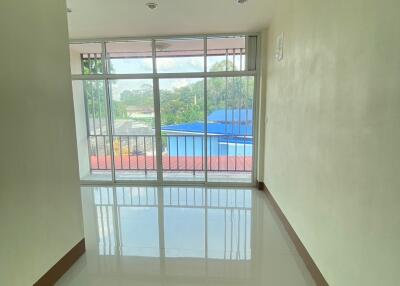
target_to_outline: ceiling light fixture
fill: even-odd
[[[149,2],[145,4],[149,9],[153,10],[157,8],[158,7],[158,3],[156,2]]]

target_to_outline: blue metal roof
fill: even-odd
[[[241,122],[252,121],[253,119],[253,110],[251,109],[220,109],[213,112],[208,116],[208,120],[210,121],[227,122],[233,122],[231,121],[237,122]]]
[[[252,136],[252,124],[236,124],[214,123],[208,123],[208,127],[207,129],[209,134],[220,135],[248,136]],[[205,133],[205,124],[200,122],[196,122],[194,123],[190,123],[173,125],[163,126],[161,128],[162,131],[166,131],[188,133]]]

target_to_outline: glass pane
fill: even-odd
[[[246,70],[246,37],[242,36],[236,37],[215,37],[207,39],[207,69],[209,72],[228,71],[242,71]]]
[[[70,44],[70,57],[71,73],[76,75],[80,75],[82,74],[86,75],[91,74],[103,74],[102,55],[102,49],[100,43],[86,43],[84,44]]]
[[[195,72],[204,72],[204,43],[203,39],[174,39],[170,40],[156,40],[157,72],[162,73],[172,73]]]
[[[75,114],[76,133],[77,139],[79,162],[80,175],[82,180],[111,180],[111,166],[110,145],[108,133],[107,107],[105,91],[105,85],[104,81],[98,80],[77,80],[73,82],[73,94]]]
[[[125,42],[111,42],[106,44],[107,57],[108,63],[109,73],[114,74],[126,74],[149,73],[153,73],[152,46],[151,41],[129,41]]]
[[[128,79],[124,80],[116,80],[110,81],[110,92],[112,103],[113,144],[116,180],[155,180],[157,177],[156,154],[155,122],[153,88],[153,81],[150,79]]]
[[[237,181],[240,182],[251,182],[253,154],[253,105],[254,77],[250,77],[223,77],[209,78],[207,86],[208,106],[207,105],[208,125],[208,150],[207,154],[208,158],[208,181],[227,182]]]
[[[205,147],[204,140],[204,83],[203,79],[196,78],[194,79],[160,79],[160,92],[161,124],[163,151],[162,157],[164,176],[164,180],[177,180],[202,181],[205,179],[204,164]]]

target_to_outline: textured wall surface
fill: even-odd
[[[335,1],[305,0],[285,0],[278,3],[277,11],[268,31],[268,47],[264,51],[267,57],[267,93],[266,160],[264,178],[269,188],[330,285],[398,285],[400,280],[398,269],[400,262],[399,240],[400,232],[399,204],[400,200],[400,70],[400,2],[396,0],[343,0]],[[274,59],[276,38],[282,31],[285,37],[284,58],[280,63]]]

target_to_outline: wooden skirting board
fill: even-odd
[[[50,286],[55,284],[57,280],[61,278],[63,274],[67,272],[68,270],[85,251],[85,239],[83,239],[79,242],[66,254],[46,273],[32,286]]]
[[[286,217],[268,189],[266,185],[262,182],[258,182],[258,189],[265,192],[269,200],[272,204],[274,208],[289,235],[290,238],[295,246],[297,251],[305,264],[313,279],[317,286],[330,286],[325,279],[305,247],[296,233],[290,224]]]

